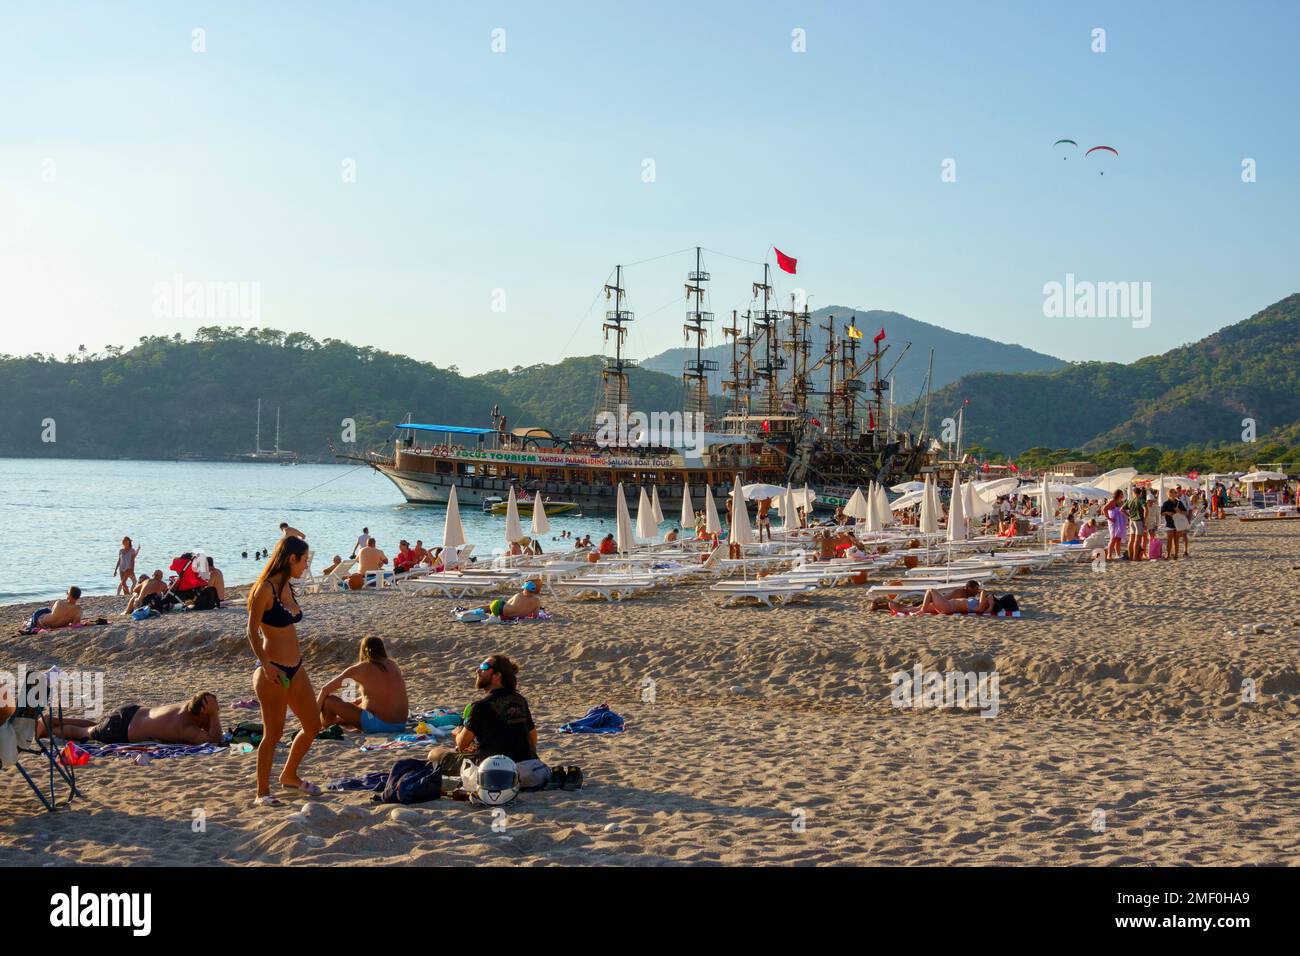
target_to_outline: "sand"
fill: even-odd
[[[359,637],[380,634],[407,674],[413,706],[463,706],[473,695],[474,666],[488,653],[506,652],[522,664],[521,683],[539,725],[542,759],[584,768],[585,789],[525,794],[507,808],[503,828],[487,811],[447,800],[409,809],[369,804],[367,794],[337,793],[272,809],[253,807],[253,755],[224,754],[136,764],[103,758],[78,775],[85,797],[68,812],[45,814],[12,771],[0,786],[0,864],[689,864],[1292,864],[1300,862],[1300,807],[1294,799],[1300,687],[1295,559],[1300,529],[1281,524],[1244,525],[1230,519],[1195,540],[1190,561],[1055,567],[995,587],[1018,594],[1022,619],[891,618],[867,612],[862,588],[823,590],[804,606],[717,609],[699,588],[682,587],[615,605],[545,598],[555,620],[504,627],[455,624],[450,600],[379,593],[304,596],[307,619],[300,631],[307,671],[317,687],[353,660]],[[253,695],[241,607],[6,640],[1,665],[104,669],[106,705],[168,702],[210,688],[227,704]],[[942,671],[997,671],[1000,695],[996,718],[950,708],[893,707],[889,675],[918,665]],[[303,772],[317,782],[383,769],[418,750],[361,753],[355,740],[315,742]],[[618,737],[567,737],[557,727],[604,701],[628,719],[628,732]],[[121,608],[107,598],[87,602],[93,615]],[[16,624],[33,606],[10,606],[3,616]],[[1242,702],[1244,678],[1255,681],[1257,700]],[[225,709],[225,724],[257,715]],[[642,700],[646,677],[654,679],[654,701]]]

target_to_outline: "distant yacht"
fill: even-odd
[[[276,408],[276,428],[274,448],[270,450],[262,449],[260,440],[261,414],[262,400],[258,398],[255,451],[234,456],[234,460],[246,462],[271,463],[295,465],[299,462],[296,452],[280,449],[280,407]]]

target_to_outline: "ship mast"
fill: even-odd
[[[732,326],[721,329],[725,337],[731,339],[731,351],[730,378],[726,379],[722,383],[724,394],[728,396],[727,415],[737,417],[741,415],[741,390],[743,381],[740,369],[739,347],[741,338],[737,311],[733,309]]]
[[[762,294],[762,309],[753,313],[755,335],[763,338],[762,364],[757,367],[757,371],[764,384],[766,395],[764,410],[768,416],[776,415],[780,410],[779,370],[786,364],[780,353],[779,323],[782,312],[769,308],[772,289],[770,282],[770,265],[764,262],[764,280],[753,284],[753,295],[756,300]]]
[[[603,328],[605,342],[609,343],[611,331],[614,338],[615,354],[612,359],[606,355],[603,359],[602,370],[603,402],[600,410],[618,421],[621,411],[629,402],[627,370],[636,366],[635,361],[623,356],[624,343],[628,331],[627,326],[634,318],[633,313],[623,308],[626,292],[621,283],[621,264],[616,269],[616,280],[614,285],[605,284],[604,289],[608,300],[613,296],[614,308],[606,312]],[[623,434],[623,428],[618,428],[618,433]]]
[[[787,383],[787,390],[791,400],[800,415],[806,414],[809,388],[808,373],[808,363],[810,347],[809,329],[811,321],[806,299],[802,313],[795,308],[796,296],[791,293],[791,309],[783,314],[790,319],[791,336],[785,347],[790,353],[793,367],[792,374]]]
[[[702,269],[700,247],[696,247],[696,260],[695,269],[689,272],[686,287],[687,302],[694,307],[688,310],[684,327],[684,336],[688,345],[694,337],[695,355],[684,362],[683,377],[685,396],[684,410],[689,416],[692,412],[697,416],[696,420],[702,424],[709,407],[708,373],[719,370],[717,361],[703,358],[703,348],[709,325],[713,320],[713,313],[701,311],[705,289],[703,283],[709,282],[710,274]]]
[[[844,441],[849,442],[856,438],[857,425],[856,410],[857,395],[863,386],[857,375],[856,355],[858,338],[846,330],[846,339],[840,346],[842,369],[841,373],[842,385],[843,420],[841,425]],[[856,330],[856,317],[852,315],[848,327]]]
[[[260,439],[260,422],[262,401],[259,397],[258,401],[257,418],[255,445],[255,454],[261,454]]]
[[[279,455],[280,451],[280,407],[277,405],[275,443],[274,450],[276,455]]]
[[[819,327],[826,332],[826,353],[822,360],[828,368],[828,382],[824,405],[824,418],[823,425],[827,435],[835,436],[837,415],[836,400],[836,345],[835,322],[833,315],[828,315],[826,325]]]

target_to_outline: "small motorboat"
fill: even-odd
[[[547,516],[569,513],[577,509],[578,505],[574,502],[545,500],[542,505]],[[489,498],[484,500],[484,511],[499,516],[505,515],[508,507],[508,502],[498,498]],[[534,499],[517,501],[517,508],[520,515],[532,516],[534,508]]]

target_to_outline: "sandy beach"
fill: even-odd
[[[1294,799],[1300,688],[1300,613],[1292,611],[1298,529],[1287,523],[1244,524],[1229,519],[1193,540],[1190,561],[1053,566],[994,586],[1017,593],[1022,619],[900,618],[868,613],[864,589],[845,585],[786,608],[715,608],[703,589],[682,586],[618,604],[544,597],[553,621],[502,626],[456,624],[450,600],[389,593],[303,595],[306,622],[299,628],[306,668],[316,688],[353,660],[361,636],[381,635],[406,674],[413,708],[461,707],[473,697],[473,667],[488,653],[505,652],[521,664],[520,685],[538,721],[542,759],[584,768],[584,789],[525,794],[508,807],[501,833],[489,812],[446,799],[411,809],[370,804],[368,794],[334,793],[276,808],[253,808],[253,756],[230,753],[135,763],[102,758],[77,774],[85,797],[60,814],[45,813],[15,774],[0,789],[0,865],[101,864],[902,864],[1294,864],[1300,861],[1300,811]],[[120,618],[120,599],[87,599],[88,616],[111,616],[112,625],[7,639],[1,667],[103,669],[106,706],[177,701],[203,688],[219,694],[226,726],[258,715],[228,706],[253,694],[242,604],[135,623]],[[996,672],[1000,694],[997,717],[947,709],[896,708],[890,701],[892,673],[925,670]],[[357,737],[313,744],[303,773],[318,783],[382,769],[421,750],[362,752]],[[618,737],[560,736],[558,725],[602,701],[627,717],[628,731]],[[4,607],[9,635],[36,605]],[[1243,703],[1242,680],[1254,680],[1258,700]],[[642,700],[644,679],[654,679],[654,701]]]

